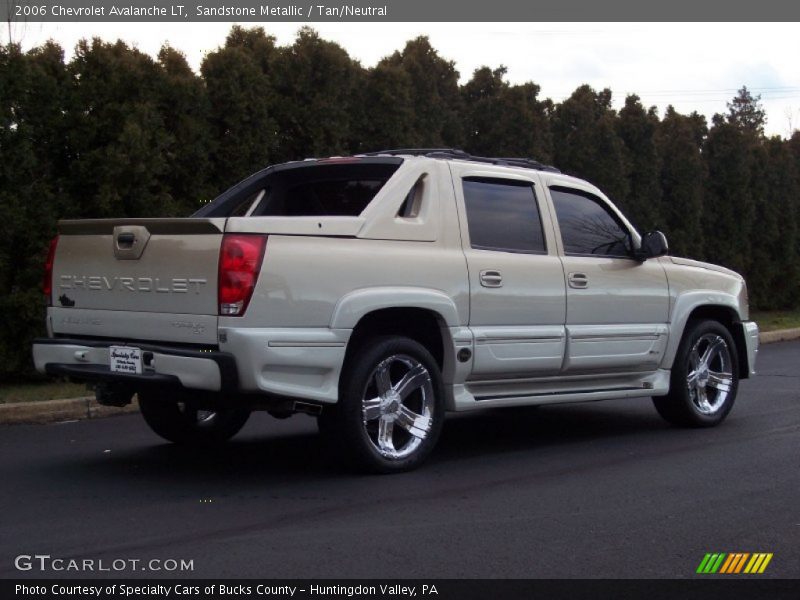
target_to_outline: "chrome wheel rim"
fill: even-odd
[[[407,458],[418,450],[432,428],[434,401],[433,385],[431,375],[424,365],[410,356],[398,354],[389,357],[379,363],[371,373],[362,395],[362,421],[367,438],[377,452],[384,457],[395,460]]]
[[[215,411],[201,410],[196,410],[196,420],[199,425],[207,424],[211,422],[215,419],[217,414]]]
[[[216,411],[202,410],[194,409],[183,402],[179,402],[178,405],[179,411],[192,422],[199,426],[205,426],[211,424],[216,419],[217,413]]]
[[[695,408],[702,414],[709,415],[716,413],[724,404],[731,392],[733,384],[732,361],[729,347],[725,339],[716,334],[710,333],[702,336],[696,341],[689,353],[687,375],[687,386],[691,400]]]

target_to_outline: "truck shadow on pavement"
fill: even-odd
[[[557,448],[566,445],[587,444],[597,441],[611,442],[621,437],[640,436],[644,439],[656,431],[666,432],[671,429],[657,414],[648,401],[639,405],[623,401],[615,406],[603,406],[599,404],[561,405],[492,409],[481,413],[457,415],[447,421],[438,447],[434,452],[434,460],[437,456],[442,460],[515,452],[539,453],[543,450]]]
[[[334,447],[328,445],[317,435],[315,421],[302,415],[279,423],[264,415],[256,415],[240,435],[224,445],[205,448],[191,448],[162,443],[142,424],[140,446],[132,445],[130,433],[125,439],[125,444],[90,456],[64,457],[56,462],[62,477],[131,480],[164,486],[194,483],[213,486],[224,484],[232,489],[264,488],[266,483],[315,481],[361,475],[344,465]],[[446,421],[442,436],[428,461],[420,470],[399,476],[405,478],[467,465],[475,461],[490,462],[509,455],[536,462],[542,459],[542,454],[568,452],[586,456],[596,453],[598,444],[610,447],[619,445],[648,446],[656,439],[673,433],[649,405],[638,408],[627,403],[615,406],[558,406],[497,409],[455,416]]]

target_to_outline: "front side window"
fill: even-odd
[[[551,187],[550,190],[558,221],[565,254],[570,255],[608,256],[615,257],[630,257],[631,248],[630,235],[618,220],[607,208],[601,200],[590,194],[567,188]]]
[[[489,178],[466,178],[462,181],[471,247],[477,249],[524,253],[545,254],[546,250],[542,226],[533,185],[529,182],[505,179]]]

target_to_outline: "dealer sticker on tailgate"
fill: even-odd
[[[142,352],[140,348],[120,346],[112,346],[109,348],[110,354],[110,371],[115,372],[133,374],[142,374]]]

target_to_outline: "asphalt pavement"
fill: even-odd
[[[417,472],[388,476],[360,476],[342,469],[319,441],[313,419],[302,414],[281,422],[258,413],[229,445],[214,451],[185,450],[160,441],[137,415],[59,424],[0,426],[0,577],[115,577],[402,578],[690,578],[708,552],[774,553],[763,577],[800,578],[800,342],[784,342],[761,347],[758,377],[742,382],[735,408],[722,426],[707,430],[681,430],[663,423],[647,398],[469,414],[450,419],[432,459]],[[52,560],[92,560],[95,569],[127,564],[121,571],[53,570]],[[193,571],[166,571],[172,560],[192,561]],[[35,560],[16,556],[50,555],[44,572]],[[142,570],[144,564],[162,571]]]

